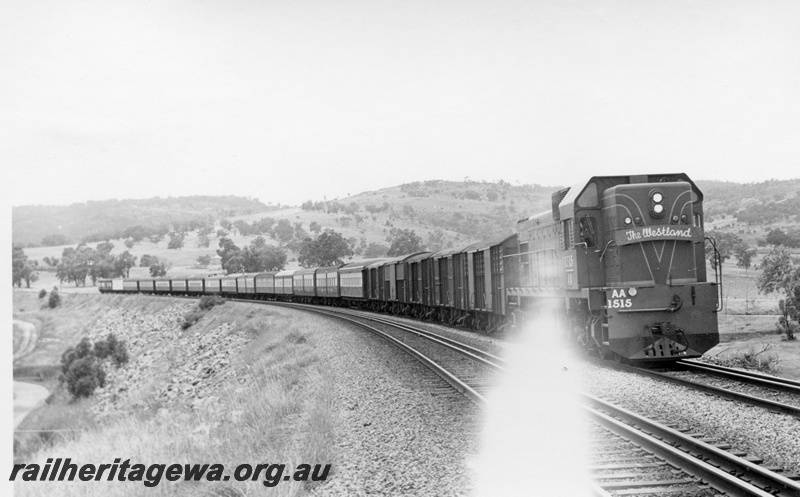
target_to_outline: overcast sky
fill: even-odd
[[[201,0],[186,1],[26,0],[4,1],[0,23],[0,157],[11,178],[3,182],[4,199],[12,204],[65,204],[95,199],[201,194],[238,194],[283,204],[337,197],[425,179],[479,179],[567,186],[591,175],[627,172],[686,172],[696,179],[722,179],[743,182],[800,177],[800,1],[527,0],[315,1]]]

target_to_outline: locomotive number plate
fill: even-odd
[[[631,292],[630,296],[627,294],[625,289],[616,289],[611,291],[611,298],[607,298],[607,308],[612,309],[617,309],[632,308],[632,297],[635,293]]]

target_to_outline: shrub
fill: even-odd
[[[199,309],[203,310],[207,310],[212,308],[215,306],[224,304],[225,300],[219,296],[203,296],[200,300],[198,304]]]
[[[45,298],[47,296],[47,292],[45,289],[41,289],[38,295],[38,298],[41,299]]]
[[[126,343],[117,339],[113,333],[110,333],[105,340],[98,341],[94,345],[94,355],[99,359],[111,358],[114,363],[117,367],[127,363],[129,360]]]
[[[62,374],[60,378],[61,382],[66,384],[68,392],[75,398],[92,396],[94,389],[105,386],[106,374],[102,364],[103,359],[110,358],[118,368],[129,361],[126,343],[117,339],[113,332],[103,340],[98,341],[93,345],[86,336],[74,347],[70,347],[62,354],[61,361]]]
[[[703,360],[715,364],[727,367],[755,370],[763,373],[774,374],[780,370],[780,359],[776,354],[766,353],[772,349],[772,344],[766,343],[762,345],[761,350],[758,350],[752,345],[745,349],[732,354],[722,355],[730,349],[723,350],[712,356],[704,355]]]
[[[70,347],[62,353],[61,364],[62,373],[66,375],[72,363],[77,360],[87,357],[92,353],[92,343],[85,337],[74,347]]]
[[[105,385],[106,374],[98,360],[93,356],[87,356],[76,360],[71,363],[65,377],[68,391],[76,398],[85,397],[92,395],[95,389]]]
[[[181,324],[181,329],[185,330],[192,326],[196,323],[203,317],[205,313],[201,311],[191,311],[184,316],[184,320]]]
[[[56,287],[54,287],[50,294],[49,298],[48,303],[49,308],[53,309],[61,305],[61,298]]]

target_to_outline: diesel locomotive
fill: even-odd
[[[518,221],[515,233],[500,240],[434,252],[424,252],[397,257],[353,262],[341,266],[210,277],[179,277],[147,279],[100,280],[100,292],[227,296],[241,298],[290,301],[354,307],[409,316],[492,331],[520,324],[544,308],[555,311],[572,341],[602,357],[641,362],[659,362],[698,357],[718,343],[718,313],[721,274],[715,270],[713,282],[707,278],[702,193],[684,173],[622,176],[596,176],[581,184],[553,193],[551,210]]]

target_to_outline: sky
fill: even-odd
[[[0,29],[0,153],[4,165],[3,200],[11,205],[67,204],[89,200],[201,194],[249,196],[267,202],[298,205],[304,201],[330,199],[427,179],[504,181],[552,186],[573,184],[593,175],[654,172],[687,172],[692,178],[749,182],[800,177],[800,2],[716,0],[693,1],[377,0],[140,0],[4,1]]]

